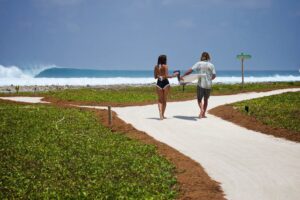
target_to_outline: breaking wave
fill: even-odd
[[[38,65],[29,67],[7,66],[0,65],[0,86],[18,85],[22,86],[39,85],[43,86],[52,85],[76,85],[81,86],[92,85],[90,86],[99,85],[130,85],[137,84],[141,85],[146,84],[151,84],[155,83],[152,71],[108,70],[101,70],[79,69],[57,67],[56,65]],[[245,77],[245,83],[264,82],[283,82],[300,81],[300,72],[296,71],[253,71],[248,73]],[[217,77],[214,81],[214,83],[218,83],[233,84],[241,82],[240,71],[217,71]],[[178,83],[177,78],[170,79],[170,83],[174,85]]]
[[[33,78],[41,72],[47,69],[57,67],[54,65],[34,65],[29,67],[23,68],[16,66],[6,66],[0,65],[0,78]]]

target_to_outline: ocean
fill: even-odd
[[[53,65],[45,66],[38,66],[26,68],[15,66],[6,66],[0,65],[0,86],[20,85],[21,86],[39,85],[43,86],[48,85],[76,85],[80,86],[91,85],[89,86],[98,85],[118,85],[122,84],[126,85],[145,84],[151,84],[155,82],[152,70],[105,70],[68,68],[58,67]],[[279,82],[300,81],[300,70],[289,70],[285,71],[267,70],[265,71],[261,70],[259,71],[245,71],[245,82],[251,83],[256,82]],[[217,70],[217,77],[214,81],[214,83],[219,83],[232,84],[241,82],[241,71],[237,70]],[[170,79],[170,84],[178,84],[177,78]],[[170,69],[169,73],[173,73],[171,72],[178,69]],[[183,74],[185,70],[180,70]]]

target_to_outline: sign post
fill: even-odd
[[[251,55],[244,54],[243,51],[241,54],[237,55],[237,59],[241,60],[241,64],[242,76],[242,87],[244,84],[244,60],[252,58],[251,57]]]

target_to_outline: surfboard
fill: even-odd
[[[205,74],[190,74],[188,75],[183,77],[183,80],[180,81],[183,83],[189,83],[197,80],[201,77],[205,77],[207,75]]]

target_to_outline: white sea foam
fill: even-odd
[[[12,78],[0,78],[0,86],[17,85],[25,86],[26,85],[30,86],[31,85],[39,85],[43,86],[48,85],[75,85],[82,86],[89,85],[93,86],[94,85],[113,85],[126,84],[130,85],[135,84],[151,84],[156,82],[153,78],[124,78],[120,77],[114,78],[42,78],[22,77],[18,78],[14,77]],[[276,76],[272,77],[245,77],[245,83],[264,82],[281,82],[296,81],[300,81],[300,76]],[[226,84],[241,83],[241,77],[218,77],[212,82],[217,83],[228,83]],[[172,85],[178,84],[177,78],[174,78],[169,80]]]
[[[7,78],[1,79],[1,81],[0,86],[11,85],[11,84],[16,85],[43,85],[41,86],[50,85],[83,85],[81,86],[88,85],[108,85],[129,84],[150,84],[155,82],[156,81],[152,78],[123,78],[120,77],[116,78],[21,78],[23,79],[17,78]]]
[[[133,84],[151,84],[155,83],[155,79],[151,77],[145,77],[133,78],[125,77],[103,78],[93,78],[89,77],[83,78],[36,78],[34,77],[43,70],[56,67],[55,65],[44,65],[34,66],[22,68],[15,66],[6,66],[0,65],[0,86],[18,85],[22,86],[29,85],[39,85],[43,86],[48,85],[76,85],[80,86],[91,85],[117,85],[122,84],[126,85]],[[295,75],[277,75],[261,77],[250,76],[245,78],[245,83],[262,82],[281,82],[296,81],[300,81],[300,73],[299,76]],[[232,84],[241,82],[241,77],[235,76],[219,76],[212,82],[217,83],[221,83]],[[170,84],[178,84],[177,78],[170,79]]]
[[[15,66],[3,67],[5,66],[0,65],[0,76],[1,80],[3,78],[29,78],[30,76],[25,74],[21,69]]]
[[[278,75],[273,75],[275,76],[257,77],[252,76],[248,77],[245,77],[244,80],[247,83],[264,82],[283,82],[296,81],[300,81],[300,76],[286,75],[288,76]],[[241,81],[241,77],[217,77],[214,81],[214,82],[227,83],[240,83]]]
[[[24,69],[17,66],[6,66],[0,65],[0,78],[23,78],[27,79],[31,77],[32,78],[34,77],[42,71],[47,69],[57,67],[54,65],[33,65],[29,67],[24,68]]]

